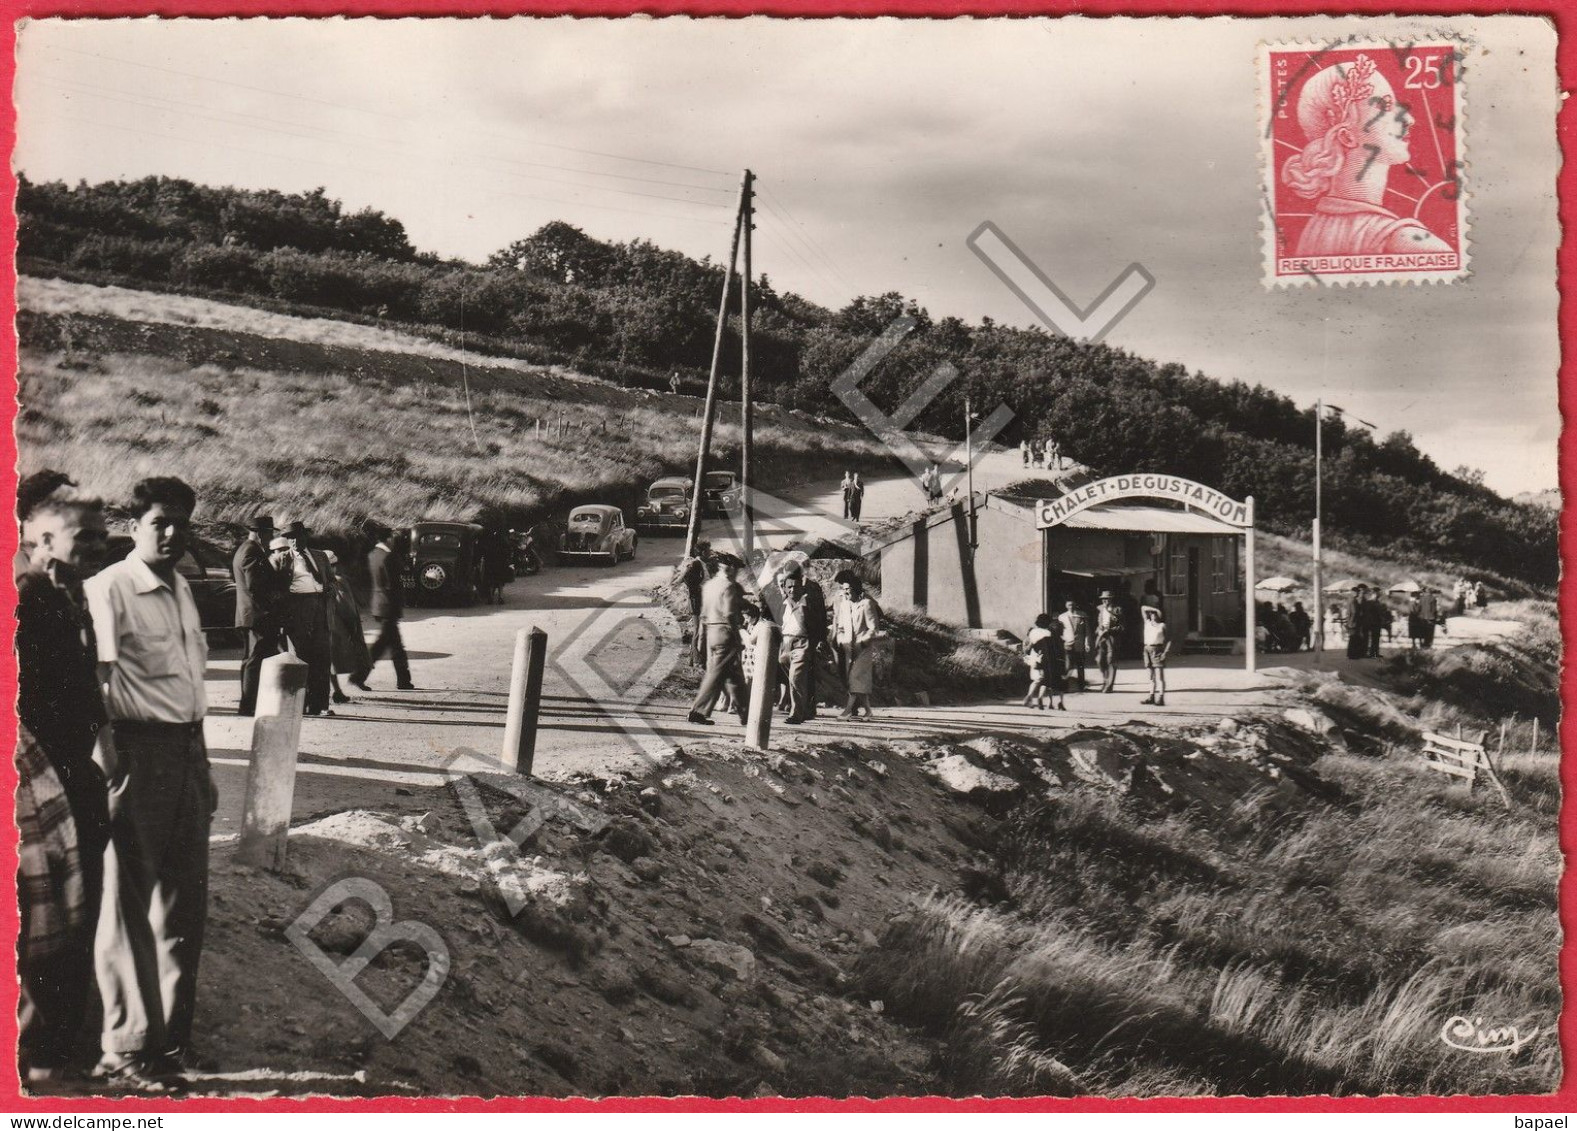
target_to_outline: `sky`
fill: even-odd
[[[646,238],[700,257],[725,258],[741,169],[760,178],[754,263],[775,285],[836,309],[856,295],[900,291],[939,315],[1032,325],[1034,316],[965,246],[966,236],[990,219],[1079,305],[1092,301],[1131,263],[1142,263],[1157,285],[1106,337],[1110,344],[1217,378],[1261,383],[1308,405],[1320,396],[1388,432],[1404,428],[1443,468],[1479,467],[1491,487],[1509,494],[1557,486],[1556,87],[1553,30],[1536,17],[1249,20],[705,20],[636,18],[617,20],[35,20],[18,37],[16,168],[35,180],[97,181],[160,174],[206,183],[301,192],[320,186],[351,208],[375,207],[401,220],[418,249],[476,261],[557,218],[604,239]],[[1465,41],[1466,169],[1473,277],[1448,285],[1263,288],[1257,43],[1352,35],[1414,43],[1446,29]]]

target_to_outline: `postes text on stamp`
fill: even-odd
[[[1469,274],[1463,146],[1463,48],[1454,41],[1424,43],[1261,44],[1260,56],[1264,202],[1269,214],[1264,227],[1265,281],[1269,286],[1453,281]]]

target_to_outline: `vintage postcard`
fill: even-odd
[[[1357,1114],[1465,1096],[1548,1120],[1573,1098],[1562,1050],[1559,299],[1561,74],[1554,28],[1538,5],[1522,16],[1112,18],[33,18],[16,25],[14,525],[14,714],[17,996],[6,1111],[331,1111],[337,1120],[644,1108],[819,1111],[863,1097],[902,1111],[1014,1100],[1076,1119],[1140,1097]]]

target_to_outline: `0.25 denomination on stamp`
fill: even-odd
[[[1458,41],[1444,40],[1425,43],[1262,44],[1259,56],[1263,142],[1265,281],[1270,286],[1454,281],[1468,275],[1468,234],[1464,155],[1464,48]]]

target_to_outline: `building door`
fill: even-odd
[[[1201,583],[1200,554],[1198,547],[1189,547],[1188,552],[1187,577],[1187,622],[1190,630],[1194,632],[1202,632],[1202,602],[1200,588]]]

